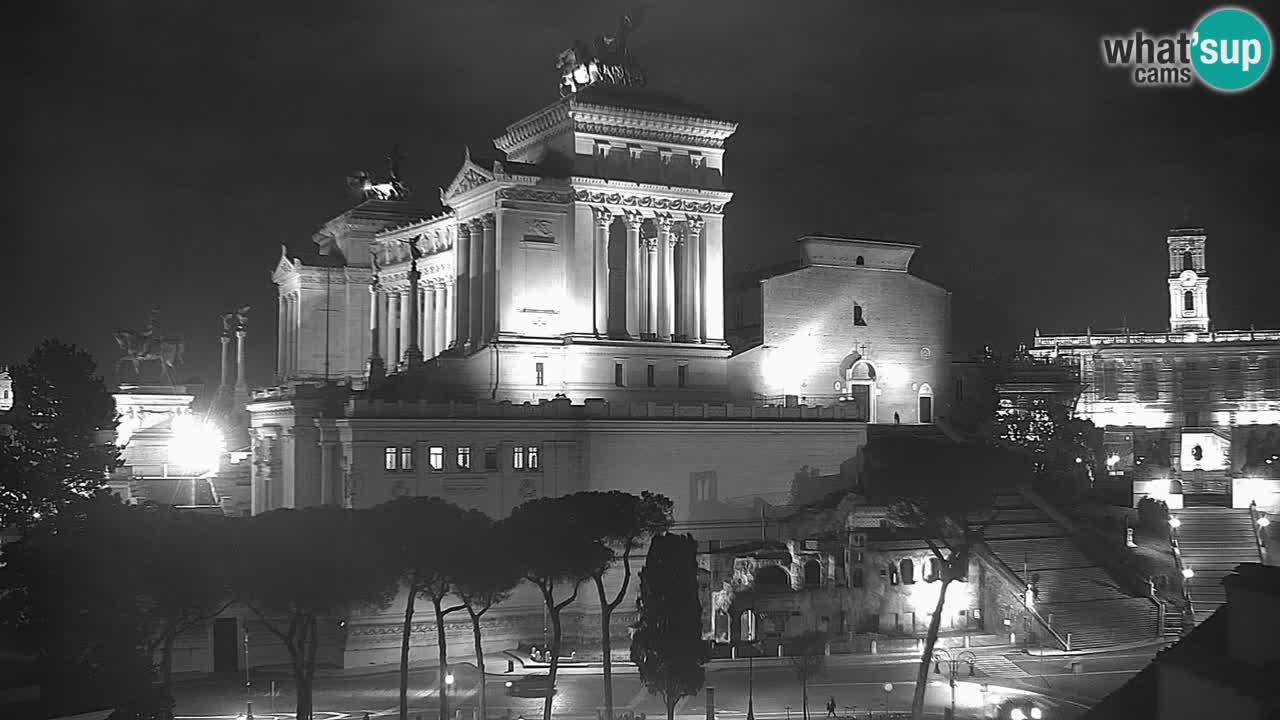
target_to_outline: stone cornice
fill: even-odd
[[[556,189],[531,187],[527,185],[510,185],[499,189],[496,194],[496,199],[500,201],[504,200],[534,202],[552,204],[568,204],[574,200],[574,193],[570,188]]]
[[[635,185],[634,189],[622,189],[611,183],[590,178],[580,178],[574,177],[574,199],[579,202],[641,212],[678,212],[708,215],[723,215],[725,206],[732,197],[731,193],[680,189],[662,186]],[[583,185],[599,187],[583,187]]]
[[[737,131],[736,123],[686,115],[611,106],[582,101],[571,97],[571,108],[569,112],[577,132],[649,141],[661,144],[676,144],[715,149],[723,148],[725,140]]]
[[[505,133],[494,140],[494,145],[505,153],[510,154],[516,150],[527,146],[547,135],[563,132],[569,128],[569,105],[567,100],[559,100],[507,126]]]

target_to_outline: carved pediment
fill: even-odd
[[[293,262],[288,256],[286,247],[282,243],[281,248],[281,255],[272,273],[272,280],[278,285],[288,278],[297,274],[297,269]]]
[[[449,200],[494,180],[494,173],[490,170],[483,168],[472,160],[468,148],[462,166],[447,189],[443,190],[441,196],[442,201],[447,205]]]

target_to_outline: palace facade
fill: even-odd
[[[1108,473],[1134,478],[1134,503],[1150,495],[1178,506],[1187,494],[1246,508],[1252,502],[1271,511],[1280,510],[1280,487],[1272,463],[1280,457],[1280,330],[1221,330],[1212,325],[1208,289],[1210,275],[1206,252],[1207,236],[1203,228],[1175,228],[1167,234],[1169,325],[1164,332],[1117,332],[1035,336],[1031,354],[1041,358],[1075,363],[1084,386],[1077,412],[1103,430]]]

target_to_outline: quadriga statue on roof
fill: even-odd
[[[574,46],[561,52],[557,58],[557,67],[561,75],[560,93],[562,97],[572,94],[592,85],[601,84],[620,86],[643,86],[645,82],[643,74],[629,59],[628,39],[639,24],[639,14],[634,11],[622,15],[618,28],[613,34],[597,36],[590,48],[581,41],[575,42]]]
[[[390,200],[401,199],[408,196],[410,190],[402,181],[400,174],[400,161],[404,159],[400,152],[399,144],[393,146],[391,152],[387,157],[389,168],[388,178],[384,180],[376,179],[370,172],[363,170],[358,171],[347,177],[347,185],[349,189],[360,194],[365,199]]]

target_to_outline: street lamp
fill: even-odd
[[[755,720],[753,702],[754,652],[748,652],[749,668],[749,684],[748,707],[746,720]],[[745,612],[750,613],[752,625],[749,639],[747,645],[751,651],[759,649],[759,643],[756,630],[758,623],[758,619],[754,608],[750,608]]]
[[[950,716],[954,718],[956,701],[956,678],[960,664],[965,662],[968,666],[968,676],[972,677],[974,673],[974,667],[977,658],[973,652],[965,650],[954,656],[945,649],[939,649],[933,655],[935,674],[941,674],[941,664],[946,662],[949,672],[949,684],[951,692],[951,709]]]
[[[889,708],[889,703],[890,695],[894,687],[891,682],[887,682],[881,687],[885,694],[885,699],[884,703],[886,712],[888,712]]]
[[[448,711],[448,696],[455,681],[455,677],[454,674],[450,668],[445,668],[444,685],[444,692],[441,701],[441,706],[446,714]]]
[[[1188,566],[1182,569],[1182,575],[1185,579],[1189,580],[1194,577],[1195,574],[1193,569]]]
[[[1172,529],[1177,530],[1182,524],[1179,518],[1173,517],[1168,520],[1169,525]]]

